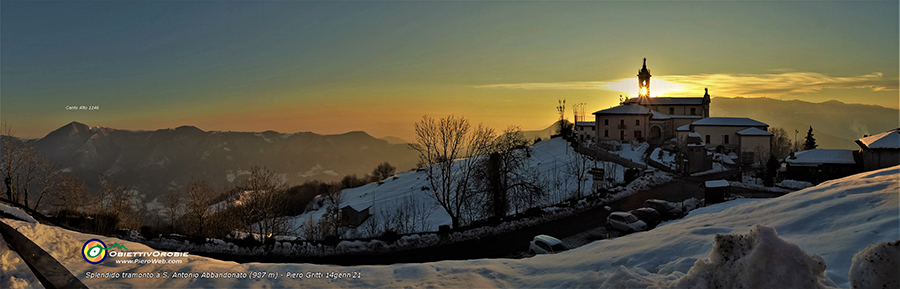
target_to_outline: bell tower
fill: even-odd
[[[638,79],[639,89],[638,98],[645,98],[650,96],[650,81],[651,75],[646,65],[646,58],[644,58],[643,67],[639,70],[637,75]]]

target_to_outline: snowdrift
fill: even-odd
[[[653,230],[613,239],[599,241],[556,255],[545,255],[524,259],[488,259],[380,266],[353,266],[349,267],[303,264],[239,264],[190,255],[180,264],[117,264],[109,260],[97,265],[86,263],[78,252],[83,243],[93,238],[100,238],[109,243],[118,242],[133,251],[153,251],[142,244],[70,231],[54,227],[6,219],[2,219],[39,244],[89,286],[94,287],[337,287],[429,287],[462,288],[501,287],[530,288],[568,287],[634,288],[711,287],[791,288],[851,287],[850,276],[861,276],[871,284],[891,281],[890,277],[878,279],[887,270],[895,269],[896,255],[887,249],[865,249],[873,244],[896,241],[900,236],[899,166],[831,181],[773,199],[741,199],[694,210],[684,219],[666,223]],[[85,279],[87,272],[254,272],[276,272],[281,277],[256,279],[171,278],[125,279]],[[322,278],[287,278],[286,272],[323,272]],[[327,278],[329,272],[353,272],[352,276],[336,274]]]

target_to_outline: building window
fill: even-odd
[[[604,119],[604,125],[609,125],[609,119]]]
[[[640,130],[635,130],[634,133],[634,137],[636,138],[640,138],[642,137],[641,132]]]
[[[636,119],[635,125],[638,126],[640,125],[640,119]]]
[[[669,110],[669,114],[672,115],[675,113],[675,109],[674,107],[670,107]]]
[[[609,137],[609,130],[607,129],[605,130],[604,131],[604,137]]]
[[[692,112],[689,114],[693,115],[696,115],[696,108],[691,108],[690,112]]]
[[[706,135],[705,137],[705,141],[708,145],[710,142],[710,135]]]
[[[729,144],[729,135],[723,135],[723,144]]]

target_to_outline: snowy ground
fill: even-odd
[[[610,151],[623,158],[628,159],[636,163],[645,164],[643,157],[646,151],[649,147],[649,144],[645,142],[638,143],[634,142],[626,142],[621,145],[621,149],[617,151]]]
[[[440,207],[430,195],[431,191],[422,189],[430,186],[425,172],[415,171],[407,171],[387,179],[380,183],[371,183],[361,187],[344,190],[341,207],[349,205],[358,210],[369,208],[369,211],[379,219],[384,220],[386,215],[403,205],[412,203],[413,207],[420,207],[431,212],[420,231],[436,231],[440,225],[451,225],[451,220],[448,214]],[[538,206],[548,206],[562,202],[575,196],[577,185],[576,179],[571,172],[570,164],[574,163],[578,154],[560,137],[539,142],[532,147],[532,154],[528,161],[538,176],[548,195],[539,201]],[[290,219],[291,227],[296,228],[311,218],[315,223],[326,213],[326,206],[321,206]],[[605,168],[619,182],[623,182],[625,168],[619,164],[598,162],[593,167]],[[591,175],[585,174],[586,180],[582,185],[582,196],[589,195],[592,184]],[[361,225],[359,229],[350,229],[345,233],[345,237],[364,236],[365,232],[355,232],[364,229],[365,225]],[[529,208],[511,206],[509,214],[523,212]]]
[[[651,159],[672,169],[677,169],[677,164],[675,163],[675,159],[676,155],[668,151],[663,150],[660,148],[656,148],[651,152],[650,157]]]
[[[526,259],[488,259],[380,266],[332,266],[305,264],[239,264],[190,255],[180,264],[119,264],[109,259],[98,265],[91,265],[82,259],[80,249],[87,240],[98,237],[108,244],[118,242],[133,252],[153,250],[141,244],[112,238],[73,232],[55,227],[6,219],[2,220],[36,242],[91,287],[251,287],[427,287],[450,288],[503,287],[526,288],[576,287],[630,288],[694,286],[700,288],[748,286],[757,288],[794,287],[803,284],[850,286],[849,274],[854,255],[870,245],[900,239],[900,198],[897,193],[900,189],[900,166],[830,181],[774,199],[740,199],[695,210],[683,219],[666,223],[653,230],[613,239],[599,241],[556,255],[544,255]],[[275,272],[278,278],[204,278],[86,279],[86,273],[121,272],[175,273],[243,272]],[[305,272],[351,272],[339,278],[318,278]],[[301,272],[305,278],[289,278],[287,272]],[[875,271],[886,270],[881,263],[873,263]],[[872,254],[857,258],[872,258]]]

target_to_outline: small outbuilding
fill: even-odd
[[[353,227],[357,227],[361,224],[368,218],[371,216],[369,210],[371,206],[363,208],[356,208],[352,205],[348,205],[341,208],[341,215],[342,223],[346,226]]]
[[[705,194],[704,192],[705,201],[706,205],[720,203],[725,201],[725,198],[730,196],[730,184],[725,180],[711,180],[704,183]]]

